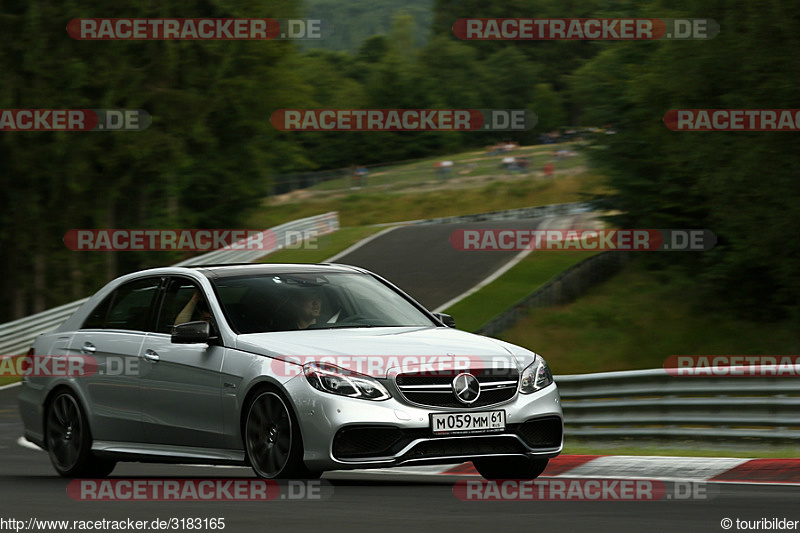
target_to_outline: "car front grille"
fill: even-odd
[[[333,456],[338,460],[346,462],[377,460],[389,460],[393,462],[413,460],[423,460],[494,454],[518,454],[527,453],[531,450],[547,450],[560,447],[561,441],[561,420],[557,417],[548,417],[519,424],[509,424],[504,433],[483,435],[435,436],[429,428],[405,429],[389,426],[362,425],[345,427],[339,430],[333,440]]]
[[[433,407],[472,409],[502,403],[512,399],[516,394],[519,377],[519,373],[516,368],[506,369],[484,369],[468,372],[475,376],[480,384],[480,394],[477,400],[470,404],[461,403],[454,393],[452,385],[455,374],[451,372],[418,374],[414,373],[399,374],[395,379],[397,388],[405,399],[414,404]]]
[[[404,431],[396,427],[384,426],[356,426],[344,428],[337,433],[333,442],[333,452],[336,457],[342,459],[352,459],[362,457],[378,457],[395,455],[408,441],[408,437]]]
[[[562,420],[558,417],[552,416],[531,420],[515,426],[514,432],[520,436],[530,448],[555,448],[561,445],[563,429],[562,424]]]

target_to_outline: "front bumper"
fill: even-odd
[[[311,387],[305,379],[293,379],[284,384],[295,407],[303,438],[305,464],[312,470],[375,468],[414,464],[436,464],[459,463],[478,457],[495,456],[521,456],[547,458],[557,456],[563,448],[563,415],[556,384],[529,395],[517,394],[509,402],[477,409],[450,409],[424,408],[407,404],[395,397],[379,402],[349,398],[321,392]],[[430,413],[482,411],[499,409],[506,411],[506,428],[503,432],[468,435],[434,436],[430,428]]]

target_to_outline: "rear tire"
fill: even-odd
[[[473,460],[474,465],[483,478],[490,480],[531,480],[536,478],[543,473],[549,461],[548,459],[531,458],[523,457],[488,457]]]
[[[108,476],[117,464],[113,461],[101,459],[94,456],[91,451],[92,438],[86,417],[78,400],[72,392],[62,391],[55,396],[48,406],[45,421],[45,437],[49,456],[52,464],[60,476],[70,478],[102,478]]]
[[[243,435],[248,462],[258,477],[270,479],[318,478],[320,474],[309,471],[303,462],[303,446],[298,423],[288,401],[278,391],[271,389],[265,389],[255,395],[247,407]]]

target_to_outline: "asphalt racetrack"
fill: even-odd
[[[369,242],[348,254],[337,258],[336,262],[366,268],[388,279],[427,308],[432,310],[463,293],[482,281],[515,257],[519,251],[458,251],[450,244],[450,236],[455,230],[470,229],[531,229],[570,229],[584,226],[593,216],[588,214],[568,216],[543,217],[532,219],[506,220],[448,224],[433,224],[401,226]]]
[[[225,532],[291,532],[322,531],[331,533],[360,531],[399,532],[440,531],[444,532],[591,531],[685,532],[704,531],[721,531],[720,522],[723,518],[755,520],[763,518],[799,518],[800,490],[797,486],[773,486],[718,484],[719,494],[707,500],[541,502],[537,501],[461,501],[454,495],[453,485],[460,477],[437,475],[400,475],[366,471],[326,473],[322,481],[330,483],[324,499],[294,501],[278,499],[260,502],[221,501],[158,502],[144,501],[75,501],[67,493],[68,480],[58,477],[51,467],[46,453],[20,446],[17,441],[23,430],[16,404],[17,387],[0,390],[0,518],[55,520],[166,520],[172,518],[225,518]],[[251,470],[246,468],[224,468],[120,463],[111,478],[208,479],[253,478]]]
[[[674,532],[723,531],[722,519],[735,519],[752,520],[779,518],[800,519],[800,487],[795,485],[713,484],[714,498],[699,500],[621,501],[461,501],[454,495],[453,486],[457,480],[480,478],[434,474],[393,474],[380,471],[330,472],[323,477],[326,496],[320,500],[277,499],[259,502],[227,501],[76,501],[66,492],[69,481],[56,475],[45,452],[18,444],[23,430],[16,403],[19,387],[7,387],[0,391],[0,531],[12,529],[7,519],[23,520],[26,529],[30,518],[45,520],[166,520],[176,518],[225,518],[225,532],[395,532],[440,531],[444,532],[601,531]],[[583,222],[579,217],[399,227],[336,261],[364,266],[388,278],[432,309],[470,289],[516,256],[517,252],[458,252],[449,245],[450,234],[456,228],[541,228],[564,229]],[[250,468],[186,466],[120,463],[111,478],[205,479],[254,478]]]

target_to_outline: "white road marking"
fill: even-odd
[[[520,252],[508,262],[473,287],[448,301],[436,308],[433,312],[442,312],[496,280],[516,265],[531,253],[534,249],[528,249]],[[545,217],[541,225],[535,229],[544,230],[548,229],[557,221],[563,221],[565,218],[571,222],[574,217],[569,217],[556,216],[552,217]]]
[[[403,226],[400,224],[381,230],[377,233],[359,241],[341,252],[321,262],[328,263],[337,261],[338,259],[351,253],[372,241],[383,236],[388,233]]]

